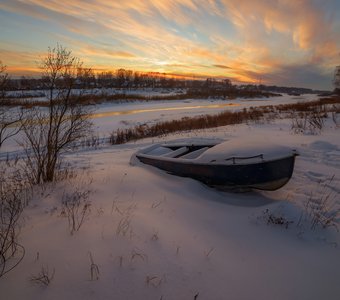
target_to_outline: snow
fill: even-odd
[[[173,152],[170,148],[164,147],[160,145],[152,145],[151,147],[147,147],[147,149],[145,149],[145,153],[149,155],[153,155],[160,156]],[[142,149],[141,152],[144,152]]]
[[[181,155],[179,159],[193,159],[205,163],[223,163],[227,164],[234,163],[229,158],[247,158],[243,163],[249,164],[253,162],[266,161],[290,156],[296,153],[295,149],[290,148],[279,143],[278,140],[275,144],[272,138],[270,142],[262,136],[253,136],[249,137],[235,138],[228,140],[216,140],[199,138],[183,139],[153,145],[140,150],[135,154],[140,153],[153,156],[160,156],[163,158],[173,158]],[[215,145],[212,147],[205,147],[189,153],[185,155],[182,155],[189,150],[188,145],[210,145],[208,144]],[[175,150],[166,147],[167,145],[181,147]],[[242,164],[242,159],[236,162]]]
[[[213,161],[220,162],[224,161],[229,158],[233,157],[238,158],[248,158],[245,163],[255,162],[263,159],[266,160],[270,160],[285,157],[292,155],[294,149],[284,145],[280,144],[280,142],[274,143],[272,137],[270,141],[261,134],[260,136],[253,135],[250,137],[234,138],[219,144],[211,148],[204,153],[199,159],[200,161],[205,162],[209,162]]]
[[[114,128],[124,128],[147,123],[152,124],[157,122],[196,116],[206,114],[213,114],[228,110],[232,111],[241,110],[245,108],[276,104],[284,104],[309,101],[318,99],[316,95],[308,94],[300,97],[293,97],[287,95],[280,97],[253,99],[236,98],[232,100],[210,99],[199,99],[152,101],[138,101],[118,103],[104,103],[95,107],[95,115],[93,121],[96,128],[97,132],[104,134],[110,134]]]
[[[241,299],[340,299],[339,277],[340,273],[340,234],[332,227],[311,229],[309,218],[303,215],[307,200],[329,195],[331,213],[340,208],[340,150],[339,128],[334,127],[330,117],[320,135],[294,134],[290,129],[290,119],[277,119],[272,123],[245,124],[181,133],[114,146],[103,146],[99,149],[87,150],[70,153],[65,157],[79,175],[72,179],[38,188],[24,213],[24,220],[20,234],[20,243],[25,246],[26,254],[20,265],[0,279],[1,299],[195,299]],[[203,138],[233,141],[239,146],[243,141],[256,139],[261,146],[263,139],[299,151],[293,176],[286,186],[274,192],[229,193],[216,190],[192,179],[173,176],[155,168],[141,164],[130,165],[130,157],[138,150],[154,144],[196,138]],[[67,219],[62,213],[62,203],[63,193],[90,188],[91,211],[78,231],[71,236]],[[165,119],[178,117],[177,111],[152,112],[124,116],[132,124],[140,122],[152,122],[166,113]],[[43,266],[55,275],[48,286],[33,284],[30,278],[39,274]],[[117,119],[100,118],[94,119],[100,133],[109,128],[115,129],[123,119],[119,115]],[[288,227],[268,222],[268,214],[291,222]],[[91,266],[90,253],[99,271],[98,280],[91,280]],[[268,99],[264,104],[275,104],[276,99]],[[254,105],[242,99],[243,105]],[[159,106],[168,107],[168,103],[162,102]],[[108,104],[106,110],[114,110]],[[182,112],[191,115],[192,110]]]

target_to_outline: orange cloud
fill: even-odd
[[[296,0],[147,0],[114,1],[98,0],[89,1],[77,0],[62,1],[56,0],[1,0],[0,9],[21,15],[41,20],[46,23],[46,32],[52,23],[54,28],[58,28],[57,33],[53,32],[53,39],[58,34],[61,43],[66,42],[81,59],[100,68],[105,68],[104,64],[141,70],[150,69],[175,72],[190,71],[209,76],[226,76],[240,80],[256,81],[260,77],[275,71],[283,70],[285,66],[304,63],[309,63],[329,69],[339,58],[340,31],[335,29],[334,22],[328,14],[329,10],[321,8],[322,1]],[[31,58],[27,57],[20,62],[27,64]],[[20,53],[17,48],[12,48],[14,53]],[[7,56],[11,61],[16,60]]]
[[[81,49],[81,53],[82,55],[91,56],[97,56],[113,58],[120,58],[131,59],[136,57],[135,55],[129,52],[123,51],[114,51],[114,50],[97,47],[90,46],[86,46],[82,48]]]
[[[41,52],[17,51],[13,51],[6,49],[1,49],[0,47],[0,56],[3,63],[8,65],[9,69],[12,66],[21,66],[21,67],[25,66],[36,65],[36,63],[39,59],[39,58],[42,54]]]
[[[340,37],[338,32],[336,37],[332,31],[333,25],[332,19],[326,16],[320,7],[308,0],[301,0],[297,1],[291,0],[282,1],[278,0],[269,1],[261,0],[258,1],[246,0],[241,1],[237,0],[222,0],[226,8],[226,13],[230,19],[239,29],[240,33],[253,42],[257,39],[261,42],[263,41],[262,37],[275,31],[287,37],[290,37],[297,46],[302,50],[309,50],[316,53],[323,43],[335,45],[338,38]],[[259,33],[263,36],[258,36]]]
[[[28,67],[26,66],[24,67],[8,66],[7,71],[11,76],[18,77],[25,76],[32,77],[36,77],[41,75],[41,69],[40,69],[37,67]]]

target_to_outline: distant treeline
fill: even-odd
[[[262,91],[256,86],[250,87],[233,85],[229,79],[218,80],[214,78],[208,78],[204,80],[192,80],[180,78],[169,78],[165,74],[157,73],[143,73],[130,70],[120,69],[115,72],[103,72],[99,74],[95,74],[92,69],[80,68],[72,81],[71,98],[77,103],[86,105],[100,103],[108,101],[159,100],[204,99],[210,98],[229,99],[240,97],[246,98],[280,96],[268,91]],[[42,77],[41,79],[23,77],[19,79],[7,78],[5,89],[3,90],[2,105],[11,106],[22,106],[26,107],[39,106],[49,106],[48,101],[38,100],[28,102],[28,98],[45,98],[46,87],[50,84],[49,78]],[[178,93],[165,95],[153,94],[149,95],[144,93],[129,93],[128,91],[133,89],[138,91],[145,88],[170,90],[178,89]],[[55,84],[61,88],[66,85],[68,78],[59,77]],[[10,93],[7,91],[20,91],[20,93]]]
[[[306,88],[296,87],[288,87],[272,85],[258,85],[257,88],[263,91],[269,91],[278,93],[297,94],[326,94],[330,92],[331,91],[319,90],[314,90]]]
[[[260,85],[249,84],[236,86],[228,79],[220,79],[210,78],[202,79],[183,77],[175,77],[164,73],[154,72],[142,72],[130,70],[122,68],[115,71],[108,71],[95,74],[94,70],[83,68],[79,71],[74,87],[80,89],[109,88],[127,89],[150,88],[165,88],[169,89],[180,88],[184,88],[194,90],[205,90],[210,89],[224,91],[233,89],[236,90],[259,91],[267,92],[299,94],[312,93],[325,93],[326,91],[315,90],[304,88]],[[8,78],[6,84],[6,90],[16,91],[33,90],[43,90],[46,86],[44,77],[36,78],[22,76],[21,78]]]
[[[142,72],[123,69],[119,69],[113,72],[111,71],[96,73],[91,69],[80,69],[75,82],[74,87],[80,89],[103,88],[133,89],[144,88],[200,88],[209,86],[230,87],[232,82],[229,79],[217,80],[213,78],[209,78],[202,80],[192,78],[190,79],[180,77],[170,76],[164,73],[154,72]],[[22,76],[21,78],[8,78],[6,85],[6,90],[43,90],[45,87],[46,77],[34,78]]]

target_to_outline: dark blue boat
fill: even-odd
[[[297,156],[297,152],[288,148],[279,146],[271,147],[257,147],[260,145],[253,145],[253,149],[245,149],[235,150],[235,144],[228,141],[223,143],[198,143],[178,143],[158,144],[139,151],[135,155],[138,160],[146,164],[156,167],[174,175],[193,178],[208,185],[224,189],[248,189],[275,190],[285,185],[289,180],[293,174],[295,158]],[[234,154],[239,151],[239,155]]]

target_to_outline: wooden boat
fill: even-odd
[[[294,167],[295,157],[298,155],[296,151],[285,147],[274,145],[263,147],[263,142],[255,141],[249,143],[230,141],[223,142],[201,141],[195,142],[187,142],[156,144],[136,152],[135,157],[143,163],[156,167],[174,175],[193,178],[208,185],[228,190],[232,189],[239,190],[250,189],[271,190],[275,190],[282,187],[288,182],[292,175]]]

